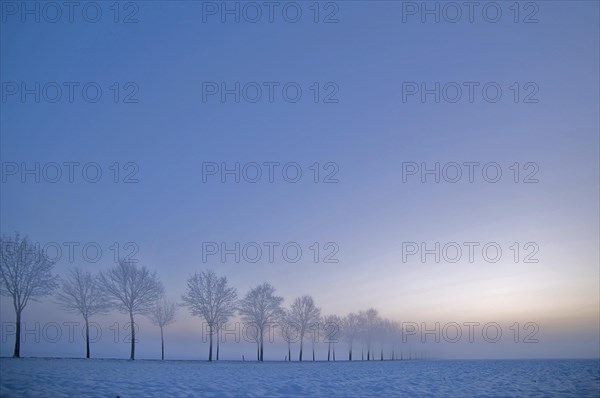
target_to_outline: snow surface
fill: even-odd
[[[548,397],[600,397],[600,360],[472,361],[415,361],[291,362],[231,362],[223,361],[210,363],[197,361],[103,360],[24,358],[20,359],[0,358],[0,397],[130,397],[267,396],[271,397],[294,396],[328,396],[359,397],[374,396],[397,397],[411,396],[420,397],[486,397],[493,396]]]

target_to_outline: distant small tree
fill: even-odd
[[[402,335],[400,325],[395,321],[390,320],[387,325],[388,329],[387,328],[387,333],[388,341],[391,346],[391,353],[390,360],[397,360],[396,353],[396,346],[397,342],[401,340]]]
[[[367,360],[374,359],[374,354],[371,349],[372,349],[372,341],[377,329],[378,324],[379,320],[378,313],[374,308],[367,309],[369,310],[359,312],[359,316],[362,320],[363,326],[364,339],[366,340],[367,350]]]
[[[292,304],[290,313],[292,321],[297,324],[300,330],[300,344],[299,361],[302,361],[303,355],[303,342],[305,334],[309,327],[318,323],[320,316],[320,308],[316,307],[313,298],[305,295],[295,299]],[[313,347],[313,360],[314,358],[314,346]],[[312,343],[314,344],[314,338]]]
[[[237,298],[237,294],[236,289],[228,286],[228,281],[226,277],[217,277],[214,271],[210,270],[200,273],[196,273],[188,279],[186,292],[182,297],[183,305],[188,306],[192,314],[201,317],[207,322],[209,329],[209,356],[208,360],[212,362],[213,342],[213,336],[234,312]]]
[[[163,298],[163,299],[157,301],[153,309],[149,314],[151,320],[154,325],[159,326],[160,330],[161,342],[161,360],[164,360],[164,335],[163,331],[164,327],[174,322],[175,317],[176,313],[176,304],[167,300]]]
[[[341,333],[342,322],[339,316],[335,315],[328,315],[323,318],[323,325],[325,337],[327,341],[328,345],[328,350],[327,359],[329,362],[331,358],[331,354],[333,354],[333,361],[335,361],[335,344],[338,340]]]
[[[154,307],[156,302],[162,297],[164,289],[155,272],[151,273],[145,266],[137,266],[134,262],[123,260],[119,260],[117,265],[104,272],[100,272],[98,279],[99,285],[104,293],[110,301],[111,305],[123,313],[128,313],[130,318],[131,334],[130,361],[135,359],[135,333],[134,314],[147,314],[151,312]]]
[[[12,298],[16,319],[15,343],[13,357],[20,358],[20,337],[22,312],[30,300],[35,301],[41,297],[51,294],[57,285],[57,277],[52,274],[54,262],[48,259],[43,250],[30,242],[27,237],[21,237],[17,232],[14,237],[3,236],[0,240],[0,294]]]
[[[390,341],[391,321],[385,318],[379,318],[376,327],[376,331],[375,335],[380,345],[380,360],[383,361],[384,359],[384,349],[389,342]]]
[[[78,314],[82,316],[85,322],[86,359],[90,359],[89,318],[94,315],[107,312],[108,306],[99,287],[89,271],[82,271],[79,267],[69,271],[66,277],[60,279],[60,290],[56,293],[56,298],[60,307],[66,311]]]
[[[257,340],[258,350],[257,355],[259,361],[264,361],[264,334],[267,327],[281,318],[282,310],[281,306],[283,298],[275,295],[275,289],[270,283],[264,283],[251,289],[239,303],[238,310],[244,321],[257,327]]]
[[[348,345],[348,360],[352,361],[353,344],[355,340],[358,336],[360,332],[360,319],[358,315],[354,313],[351,313],[342,319],[342,335],[347,343]]]

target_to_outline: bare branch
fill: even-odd
[[[103,292],[106,294],[107,298],[114,307],[123,312],[133,314],[147,314],[152,311],[156,303],[163,295],[163,287],[161,282],[157,278],[156,273],[152,273],[145,267],[138,267],[135,263],[123,260],[119,260],[118,264],[114,267],[104,272],[100,272],[98,279],[98,284]]]
[[[57,302],[61,308],[69,312],[81,314],[86,321],[91,316],[98,314],[107,313],[108,306],[100,288],[96,283],[90,272],[76,268],[69,271],[67,277],[60,279],[61,290],[56,295]]]
[[[158,326],[162,328],[174,321],[176,313],[176,304],[165,299],[163,299],[156,302],[155,306],[152,311],[148,315],[154,325]]]

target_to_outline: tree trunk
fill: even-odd
[[[257,337],[257,361],[260,361],[260,343]]]
[[[21,316],[21,310],[16,309],[16,329],[15,342],[13,358],[20,358],[20,348]]]
[[[291,361],[291,343],[292,342],[288,341],[288,361]]]
[[[350,347],[349,350],[349,361],[352,361],[352,347]]]
[[[312,361],[315,361],[315,353],[314,348],[314,344],[313,342],[312,351]]]
[[[212,361],[212,357],[213,341],[213,329],[212,324],[209,324],[209,356],[208,361]]]
[[[332,352],[333,356],[333,361],[336,361],[335,350],[335,346],[334,344]]]
[[[330,361],[331,347],[331,342],[329,342],[328,345],[328,350],[327,361]]]
[[[260,344],[260,361],[263,362],[264,360],[264,334],[262,330],[261,329]]]
[[[220,344],[219,338],[219,334],[217,331],[217,343],[216,347],[217,345],[216,354],[216,359],[218,362],[219,358]]]
[[[299,361],[302,361],[303,349],[303,334],[301,334],[300,353],[299,351]]]
[[[89,359],[90,357],[90,351],[89,332],[89,326],[88,319],[86,316],[85,321],[86,339],[86,359]]]
[[[160,329],[161,337],[161,360],[164,360],[164,339],[163,332],[163,328],[161,325]]]
[[[381,349],[381,353],[380,360],[383,361],[383,349]]]
[[[130,310],[130,315],[131,335],[131,343],[130,356],[130,360],[134,360],[135,356],[135,328],[133,314]]]

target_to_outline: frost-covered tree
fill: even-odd
[[[89,322],[90,317],[94,315],[105,313],[108,308],[105,298],[90,272],[77,268],[69,270],[66,277],[60,278],[60,289],[56,294],[57,301],[60,307],[66,311],[78,314],[83,317],[85,324],[86,358],[90,359]]]
[[[369,310],[359,312],[359,316],[363,325],[363,338],[366,343],[367,347],[367,360],[374,359],[372,350],[372,342],[374,335],[375,335],[379,320],[378,313],[374,308],[367,309]]]
[[[257,328],[258,360],[263,362],[264,358],[264,334],[268,326],[274,323],[281,318],[282,310],[281,305],[283,301],[283,297],[275,296],[275,289],[270,283],[264,283],[251,289],[239,303],[238,311],[245,322],[254,324]]]
[[[380,352],[380,360],[383,361],[384,359],[384,348],[388,345],[390,341],[391,329],[392,329],[390,320],[385,318],[379,318],[376,325],[376,330],[375,337],[376,335],[376,340],[379,344]],[[375,352],[372,356],[375,357]]]
[[[155,272],[151,273],[145,266],[139,266],[133,262],[120,259],[116,266],[106,271],[100,272],[98,279],[99,285],[104,293],[110,301],[111,305],[121,312],[129,314],[131,331],[131,337],[130,360],[135,360],[135,333],[134,314],[147,314],[151,312],[154,307],[156,302],[162,297],[164,289]]]
[[[401,330],[400,326],[397,321],[388,320],[387,327],[387,339],[388,343],[391,347],[391,351],[390,358],[392,360],[396,360],[396,346],[398,341],[401,341]]]
[[[228,286],[228,281],[226,277],[218,277],[214,271],[210,270],[199,273],[196,273],[187,280],[187,291],[182,297],[183,305],[188,306],[192,314],[201,317],[207,322],[209,329],[209,356],[208,360],[212,362],[213,342],[213,336],[234,312],[236,307],[237,294],[236,289]]]
[[[312,297],[306,295],[295,299],[291,306],[290,314],[292,322],[298,325],[300,333],[300,342],[299,361],[302,361],[303,355],[303,343],[306,332],[310,327],[318,323],[320,316],[320,308],[317,308]],[[313,349],[313,358],[314,356],[314,347]]]
[[[16,319],[15,343],[13,357],[20,358],[20,337],[22,312],[30,300],[35,301],[40,297],[51,294],[57,285],[57,277],[52,274],[54,265],[40,248],[30,242],[27,237],[21,237],[17,232],[14,236],[3,236],[0,240],[0,294],[12,298]]]
[[[358,315],[354,313],[350,313],[342,319],[341,325],[342,325],[341,329],[342,335],[348,346],[348,360],[352,361],[353,346],[354,342],[359,336],[361,324],[360,319]]]
[[[154,325],[158,326],[160,328],[161,344],[161,360],[164,360],[164,335],[163,331],[164,327],[174,322],[175,317],[176,313],[176,304],[167,300],[163,298],[163,299],[157,301],[153,309],[148,315]]]
[[[320,327],[322,320],[320,314],[319,315],[314,322],[309,325],[309,328],[313,330],[312,339],[311,337],[312,357],[312,361],[315,361],[315,345],[318,341],[318,335]]]
[[[339,316],[335,315],[328,315],[323,318],[323,327],[326,340],[328,344],[328,349],[327,360],[330,361],[331,359],[331,354],[333,354],[333,361],[335,361],[335,344],[338,340],[340,336],[341,326],[341,320]]]

